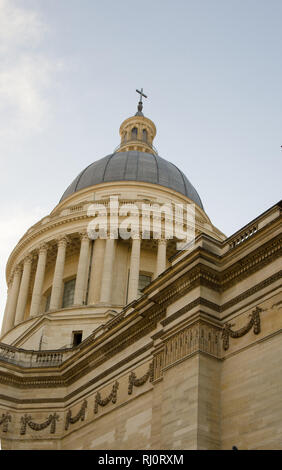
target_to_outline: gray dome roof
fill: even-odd
[[[82,189],[105,182],[122,181],[136,181],[152,183],[172,189],[186,196],[192,200],[203,209],[203,206],[198,193],[183,173],[173,164],[164,159],[159,156],[137,151],[128,151],[126,152],[119,152],[111,154],[91,164],[79,174],[66,190],[61,198],[60,202],[72,194]]]

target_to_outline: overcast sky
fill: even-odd
[[[153,120],[157,127],[157,136],[154,143],[162,157],[176,164],[187,176],[199,193],[207,213],[215,226],[229,236],[281,199],[281,129],[282,119],[281,92],[282,0],[145,0],[138,2],[123,0],[0,0],[0,143],[1,177],[0,263],[1,314],[6,301],[5,265],[10,252],[27,229],[54,208],[66,188],[81,170],[92,162],[112,152],[119,143],[119,127],[122,121],[135,113],[138,99],[135,89],[142,86],[148,96],[143,113]]]

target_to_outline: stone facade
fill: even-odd
[[[120,181],[83,189],[61,201],[51,214],[32,227],[20,241],[10,256],[7,266],[8,295],[0,346],[0,426],[2,449],[231,449],[234,444],[241,449],[282,449],[282,412],[281,403],[282,375],[281,356],[282,352],[281,237],[281,203],[274,206],[228,239],[213,225],[201,207],[196,207],[196,241],[190,248],[180,252],[175,249],[175,240],[142,239],[139,232],[133,240],[98,239],[93,242],[86,234],[88,219],[87,210],[93,200],[101,202],[108,211],[109,196],[118,195],[122,201],[140,204],[144,201],[186,203],[188,198],[171,189],[148,183]],[[151,282],[138,294],[139,273],[151,276]],[[75,279],[71,301],[67,296],[66,283]],[[127,119],[121,129],[123,151],[126,144],[124,131],[130,124]],[[75,345],[74,336],[78,331],[83,341]],[[150,137],[152,141],[155,130],[150,122]]]

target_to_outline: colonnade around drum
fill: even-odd
[[[115,257],[118,240],[109,237],[105,239],[99,238],[94,241],[93,250],[89,265],[89,255],[92,241],[85,231],[80,236],[80,249],[75,284],[73,306],[85,305],[85,292],[89,281],[89,290],[87,298],[87,304],[106,303],[111,303],[111,298]],[[42,298],[48,253],[50,246],[50,241],[39,245],[36,249],[26,255],[14,268],[8,286],[8,292],[3,324],[1,335],[4,334],[20,323],[25,320],[28,295],[30,288],[32,266],[35,262],[35,274],[30,304],[29,317],[33,317],[41,313]],[[50,298],[49,311],[55,311],[62,308],[62,293],[64,282],[64,273],[67,245],[72,242],[69,234],[60,236],[51,242],[56,243],[57,251]],[[137,234],[131,241],[131,245],[127,294],[127,303],[131,302],[137,298],[140,267],[141,239]],[[165,238],[158,240],[155,273],[155,278],[166,269],[167,257],[166,249],[167,243]]]

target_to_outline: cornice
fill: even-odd
[[[160,323],[164,326],[166,326],[173,322],[194,308],[200,306],[207,306],[207,307],[212,309],[217,312],[219,312],[219,308],[220,308],[218,305],[211,302],[202,297],[199,297],[189,303],[184,307],[180,309],[176,312],[163,320]]]
[[[222,244],[223,246],[227,245],[231,247],[228,254],[232,254],[234,250],[245,246],[245,242],[251,238],[252,242],[253,242],[259,238],[261,234],[263,235],[266,230],[268,230],[270,225],[281,225],[281,217],[282,201],[280,201],[254,219],[230,236],[224,240]],[[274,212],[279,212],[279,215],[260,228],[258,228],[260,224],[272,214],[276,213]],[[250,238],[248,233],[253,227],[257,227],[255,233]],[[242,241],[231,248],[232,242],[241,237]],[[247,234],[247,238],[243,237]]]
[[[88,219],[87,211],[84,211],[84,214],[77,215],[71,214],[64,216],[55,216],[57,220],[49,222],[33,232],[25,234],[21,240],[18,243],[10,255],[7,263],[6,270],[6,277],[8,277],[12,266],[17,256],[23,251],[26,246],[41,235],[53,229],[61,226],[66,225],[75,221],[80,221]],[[45,239],[40,241],[40,244],[55,240],[56,236],[52,236],[51,240]],[[73,228],[70,232],[66,231],[63,235],[70,235],[74,233]],[[40,247],[35,247],[30,249],[33,251]],[[78,226],[79,231],[81,230]]]
[[[272,275],[255,285],[240,294],[224,304],[220,306],[219,307],[219,312],[223,312],[244,300],[249,297],[259,292],[278,280],[282,278],[282,270],[281,270],[276,273]]]
[[[237,277],[241,280],[247,277],[251,274],[264,266],[269,263],[275,258],[281,256],[282,252],[282,235],[280,234],[274,238],[256,248],[246,256],[243,257],[225,270],[221,274],[221,281],[223,289],[224,290],[228,288],[234,284],[234,281]]]
[[[217,292],[223,292],[273,261],[282,254],[282,236],[278,235],[273,239],[267,242],[261,247],[257,248],[242,259],[225,269],[221,266],[221,270],[212,268],[212,267],[202,263],[203,259],[201,251],[197,251],[197,257],[191,256],[191,260],[199,262],[194,267],[187,271],[172,283],[174,284],[170,287],[165,287],[161,290],[161,283],[159,283],[159,290],[157,294],[153,294],[154,288],[154,284],[150,286],[150,300],[153,300],[161,305],[166,306],[175,301],[199,285],[208,287]],[[165,279],[163,279],[163,284],[167,284],[170,277],[175,276],[173,268],[167,270]],[[145,289],[145,293],[148,293],[149,289]],[[221,260],[222,264],[225,261]]]
[[[232,307],[242,301],[262,290],[278,280],[282,278],[282,271],[279,271],[271,276],[235,297],[231,300],[222,305],[216,304],[200,296],[195,299],[171,315],[160,322],[164,326],[166,326],[173,322],[194,308],[199,306],[203,306],[208,308],[212,310],[217,313],[221,313]],[[221,318],[222,322],[226,317],[226,316]]]

